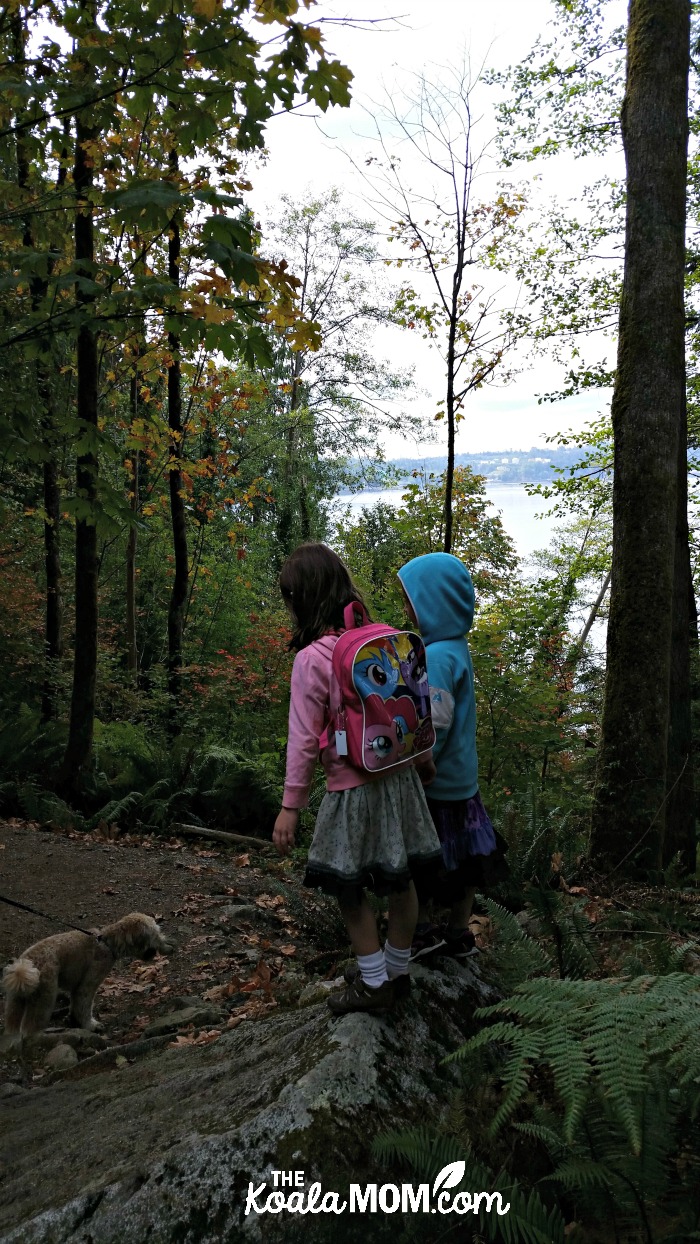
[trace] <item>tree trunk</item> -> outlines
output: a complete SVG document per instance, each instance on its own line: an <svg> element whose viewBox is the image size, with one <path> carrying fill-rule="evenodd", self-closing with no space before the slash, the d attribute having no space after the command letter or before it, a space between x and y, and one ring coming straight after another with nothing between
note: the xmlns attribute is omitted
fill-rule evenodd
<svg viewBox="0 0 700 1244"><path fill-rule="evenodd" d="M457 312L456 297L453 295L452 311L449 328L447 360L447 384L446 403L447 425L447 459L445 477L444 545L444 551L448 553L452 552L453 518L452 510L455 450L455 367ZM458 267L461 269L461 260Z"/></svg>
<svg viewBox="0 0 700 1244"><path fill-rule="evenodd" d="M667 779L666 830L662 861L665 866L678 854L683 872L694 872L696 853L691 678L691 648L697 651L697 623L690 557L687 505L687 422L685 400L681 412L681 433L679 438L676 549L674 572L674 585Z"/></svg>
<svg viewBox="0 0 700 1244"><path fill-rule="evenodd" d="M131 516L133 520L128 532L126 555L126 649L127 669L135 681L138 679L138 654L136 624L136 581L137 533L136 520L139 508L139 487L140 451L134 448L131 460L131 478L129 484ZM139 372L135 372L131 382L131 404L132 418L137 419L139 400Z"/></svg>
<svg viewBox="0 0 700 1244"><path fill-rule="evenodd" d="M300 374L303 360L299 354L294 354L292 366L292 381L289 408L289 425L287 430L286 455L283 482L284 491L281 500L277 534L281 554L283 559L291 553L295 543L293 536L297 507L300 512L302 521L301 528L302 539L309 539L310 525L308 510L308 501L303 480L300 485L300 497L297 496L299 429L295 415L298 408L301 392Z"/></svg>
<svg viewBox="0 0 700 1244"><path fill-rule="evenodd" d="M630 0L626 92L621 116L627 171L626 253L612 419L615 439L612 582L602 734L592 828L592 855L597 868L625 867L625 871L641 873L661 866L667 799L667 771L678 493L679 415L684 403L684 282L689 40L689 0Z"/></svg>
<svg viewBox="0 0 700 1244"><path fill-rule="evenodd" d="M46 672L42 693L42 721L52 720L56 715L56 684L57 666L63 653L60 542L60 486L56 460L53 456L43 466L43 487L45 518L44 525L44 539L46 586L45 641ZM54 440L54 422L49 404L45 411L44 430L51 444ZM50 390L47 384L44 393L49 400Z"/></svg>
<svg viewBox="0 0 700 1244"><path fill-rule="evenodd" d="M95 707L98 619L98 565L96 524L98 467L97 441L98 423L98 350L93 318L95 292L81 287L81 277L94 281L94 231L90 193L93 183L93 170L88 145L95 140L98 131L87 124L88 112L79 112L76 119L74 182L77 208L75 220L76 306L80 319L77 343L77 416L80 439L84 447L76 458L76 490L79 508L76 524L75 553L75 649L68 743L64 759L61 785L73 796L81 796L84 776L91 766Z"/></svg>
<svg viewBox="0 0 700 1244"><path fill-rule="evenodd" d="M174 576L168 612L168 687L170 699L170 730L174 734L179 732L180 673L183 662L183 646L184 624L188 585L188 551L186 517L181 466L183 454L183 432L180 347L179 336L171 330L168 335L168 348L172 361L168 369L168 416L170 435L169 458L169 488L174 558ZM180 282L180 221L177 212L171 222L168 246L168 273L170 282L178 290ZM173 150L170 154L171 173L176 177L178 169L177 153Z"/></svg>

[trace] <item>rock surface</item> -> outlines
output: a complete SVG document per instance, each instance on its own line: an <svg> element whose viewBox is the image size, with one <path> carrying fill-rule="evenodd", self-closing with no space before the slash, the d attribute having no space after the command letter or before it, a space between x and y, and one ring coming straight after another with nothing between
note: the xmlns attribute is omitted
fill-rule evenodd
<svg viewBox="0 0 700 1244"><path fill-rule="evenodd" d="M44 1061L46 1067L56 1071L69 1069L77 1065L78 1061L78 1055L74 1047L66 1043L61 1043L54 1046L47 1054Z"/></svg>
<svg viewBox="0 0 700 1244"><path fill-rule="evenodd" d="M349 1215L243 1214L249 1181L272 1189L272 1170L304 1171L306 1186L319 1179L324 1191L347 1192L348 1183L385 1182L392 1177L372 1160L368 1142L382 1130L422 1120L457 1071L441 1061L473 1031L472 1009L492 999L473 962L463 967L449 961L441 971L415 968L410 1003L385 1019L353 1014L334 1022L323 1004L279 1011L257 1022L246 1022L208 1046L164 1049L145 1060L28 1091L19 1091L0 1100L0 1239L5 1244L232 1244L236 1241L290 1242L396 1240L400 1214Z"/></svg>

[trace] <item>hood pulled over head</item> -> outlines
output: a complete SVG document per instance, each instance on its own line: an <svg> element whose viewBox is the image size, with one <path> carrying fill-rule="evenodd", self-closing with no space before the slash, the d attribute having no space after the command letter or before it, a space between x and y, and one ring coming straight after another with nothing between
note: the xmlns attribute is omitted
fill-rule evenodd
<svg viewBox="0 0 700 1244"><path fill-rule="evenodd" d="M426 643L463 637L469 630L472 624L474 611L474 591L470 573L461 561L451 554L438 552L420 556L412 560L399 570L398 577L413 608L422 636Z"/></svg>

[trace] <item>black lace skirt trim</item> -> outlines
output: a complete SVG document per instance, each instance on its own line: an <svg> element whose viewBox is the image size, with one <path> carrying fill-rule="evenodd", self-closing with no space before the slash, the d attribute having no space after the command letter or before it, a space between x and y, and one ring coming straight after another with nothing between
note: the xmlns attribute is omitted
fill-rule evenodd
<svg viewBox="0 0 700 1244"><path fill-rule="evenodd" d="M361 872L351 875L342 875L331 869L316 865L307 866L303 884L350 903L361 901L364 890L368 890L380 897L407 890L412 880L417 886L425 884L432 886L443 871L442 854L433 854L426 857L408 857L408 868L392 871L379 863L366 866Z"/></svg>

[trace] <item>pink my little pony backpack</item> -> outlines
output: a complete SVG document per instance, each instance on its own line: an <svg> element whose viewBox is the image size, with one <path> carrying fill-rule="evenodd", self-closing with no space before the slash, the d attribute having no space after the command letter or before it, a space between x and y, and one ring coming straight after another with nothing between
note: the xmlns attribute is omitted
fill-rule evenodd
<svg viewBox="0 0 700 1244"><path fill-rule="evenodd" d="M320 741L321 748L327 746L334 730L337 754L346 757L358 768L371 771L385 770L428 752L434 744L435 734L431 718L430 697L424 645L419 635L408 631L399 631L382 623L371 623L363 606L353 601L344 610L345 631L340 634L333 651L332 666L338 691L331 704L331 722Z"/></svg>

